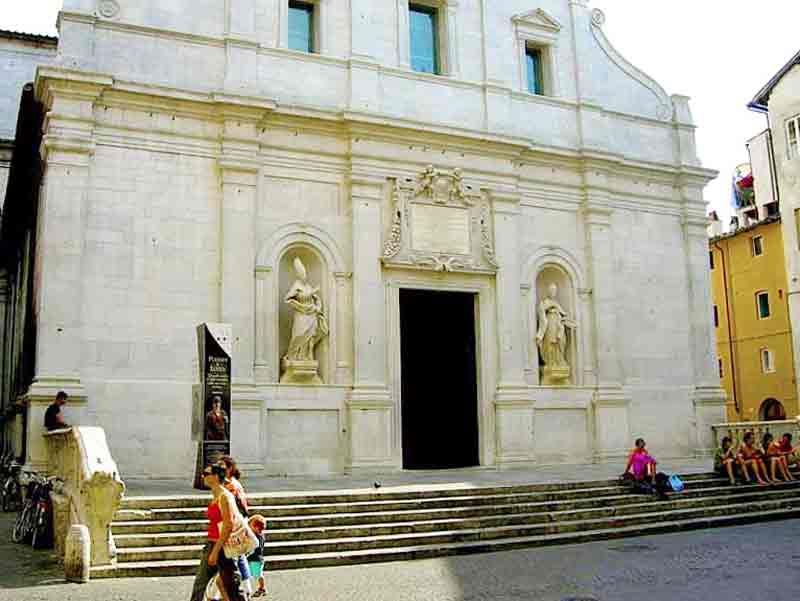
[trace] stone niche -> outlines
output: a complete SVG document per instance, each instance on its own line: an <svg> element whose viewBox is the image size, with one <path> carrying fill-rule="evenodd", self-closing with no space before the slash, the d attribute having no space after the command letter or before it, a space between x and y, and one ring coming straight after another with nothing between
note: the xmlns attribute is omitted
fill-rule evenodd
<svg viewBox="0 0 800 601"><path fill-rule="evenodd" d="M548 297L548 291L553 284L557 287L556 300L566 313L566 319L576 325L576 327L566 327L567 343L564 357L569 365L569 374L564 381L558 384L546 381L544 370L545 366L541 354L537 352L540 385L551 385L574 386L578 384L578 350L581 333L578 322L578 311L575 288L571 277L561 266L554 264L546 264L537 275L535 287L535 297L532 309L533 316L531 332L533 339L533 345L537 346L535 340L540 323L539 308L541 302Z"/></svg>
<svg viewBox="0 0 800 601"><path fill-rule="evenodd" d="M286 354L291 337L293 318L293 311L285 301L287 292L297 278L294 266L295 259L299 257L306 269L309 282L318 288L323 304L323 312L330 321L333 289L330 283L331 278L328 267L320 254L310 246L299 244L290 246L283 252L278 263L277 313L279 322L278 332L279 338L277 364L279 368L279 378L284 372L282 359ZM319 363L318 374L322 384L332 383L330 360L330 341L335 332L331 331L329 335L319 342L315 349L315 359Z"/></svg>

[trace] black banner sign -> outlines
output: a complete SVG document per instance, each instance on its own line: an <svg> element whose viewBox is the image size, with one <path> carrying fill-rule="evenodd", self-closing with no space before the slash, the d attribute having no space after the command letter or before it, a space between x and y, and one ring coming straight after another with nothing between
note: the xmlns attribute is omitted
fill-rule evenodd
<svg viewBox="0 0 800 601"><path fill-rule="evenodd" d="M205 467L218 461L222 456L230 454L231 422L231 327L225 324L201 324L197 329L200 376L199 398L195 402L200 402L200 410L196 414L202 420L202 424L195 424L195 428L202 434L198 449L197 465L195 477L195 488L203 488L202 472Z"/></svg>

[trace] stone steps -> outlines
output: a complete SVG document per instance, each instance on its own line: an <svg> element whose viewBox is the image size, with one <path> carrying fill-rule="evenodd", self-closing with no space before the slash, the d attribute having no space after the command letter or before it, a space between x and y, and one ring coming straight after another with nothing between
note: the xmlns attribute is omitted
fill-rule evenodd
<svg viewBox="0 0 800 601"><path fill-rule="evenodd" d="M800 517L800 482L766 487L749 486L731 487L712 474L685 478L686 491L665 501L629 493L612 481L466 489L386 491L303 495L251 495L256 511L268 517L266 552L268 569L289 569L431 557L565 543L795 517ZM125 499L112 528L118 551L117 568L93 568L92 577L164 576L192 574L205 538L206 521L202 516L209 497L193 496L151 499L158 507L148 509L142 498Z"/></svg>
<svg viewBox="0 0 800 601"><path fill-rule="evenodd" d="M556 522L560 520L584 520L616 517L646 512L654 507L653 501L641 502L643 498L629 495L621 500L633 502L613 505L599 501L602 506L586 509L569 508L527 512L519 511L497 513L498 507L487 508L485 512L476 516L461 516L458 509L448 510L446 514L433 517L429 514L413 515L380 513L380 522L342 523L333 515L326 518L332 525L309 527L293 525L289 527L270 528L267 533L267 542L291 541L301 537L308 540L354 536L396 534L416 532L433 532L438 530L494 527ZM708 507L718 504L738 504L763 500L794 499L797 495L797 491L790 489L765 492L756 490L749 492L741 490L739 495L721 494L699 498L682 496L656 505L660 511ZM205 540L205 521L193 523L198 528L185 532L170 531L147 534L140 530L134 534L115 534L115 541L118 548L145 547L155 547L167 545L189 545L201 543ZM506 506L516 511L528 507ZM181 522L168 522L175 525Z"/></svg>

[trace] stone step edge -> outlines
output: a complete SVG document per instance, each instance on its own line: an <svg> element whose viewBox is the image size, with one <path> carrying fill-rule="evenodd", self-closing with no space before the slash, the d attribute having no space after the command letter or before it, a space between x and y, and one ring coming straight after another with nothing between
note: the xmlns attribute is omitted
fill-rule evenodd
<svg viewBox="0 0 800 601"><path fill-rule="evenodd" d="M475 528L456 530L441 530L430 532L391 534L323 539L313 539L298 541L280 541L265 544L265 553L269 556L269 550L318 545L373 543L394 543L405 540L432 538L465 536L486 533L500 534L526 528L535 529L555 525L570 527L585 525L591 530L604 530L595 526L609 523L609 518L554 522L552 523ZM664 521L680 521L681 515L696 513L703 509L694 508L661 512L641 513L613 518L615 523L652 518L654 523L660 523ZM131 547L117 549L118 559L122 556L130 554L153 553L186 550L199 550L203 545L177 545L162 547ZM730 510L730 516L752 513L748 508L749 503L741 505L727 505L716 506L715 510ZM764 511L791 510L795 507L780 507L776 509L767 509ZM758 505L786 503L784 501L774 501ZM609 529L624 527L612 525ZM702 518L688 518L689 520ZM796 508L800 511L800 505ZM501 539L506 537L495 537Z"/></svg>
<svg viewBox="0 0 800 601"><path fill-rule="evenodd" d="M300 535L317 531L376 529L395 527L410 527L435 524L445 525L468 521L509 518L521 519L545 515L551 518L547 523L570 523L583 520L574 520L552 519L556 517L568 517L575 514L596 511L614 511L619 508L644 510L604 517L608 519L615 517L630 517L648 513L647 510L653 508L664 508L665 504L673 504L666 511L679 511L682 507L674 507L674 504L694 505L685 509L704 507L732 507L761 502L776 502L792 500L795 496L784 496L788 491L762 490L749 492L744 495L748 500L736 497L737 503L723 503L730 499L731 495L717 495L708 497L690 498L676 497L666 501L651 501L614 506L528 513L504 513L482 516L456 517L452 518L371 523L277 529L270 529L269 532L285 535L292 533ZM204 538L206 534L205 530L149 533L114 534L114 540L118 542L148 538L159 539L182 537ZM206 521L200 520L197 525L205 525ZM800 490L796 499L800 504ZM145 548L143 547L124 547L119 548ZM709 505L712 500L719 501ZM782 497L773 499L773 495ZM665 510L661 510L658 514L663 514ZM178 522L184 524L188 522Z"/></svg>
<svg viewBox="0 0 800 601"><path fill-rule="evenodd" d="M511 489L518 489L525 492L552 492L576 490L587 488L605 488L619 486L619 479L551 482L479 486L467 486L463 483L447 484L415 485L385 486L378 490L367 488L312 491L250 492L248 496L254 499L269 499L278 505L291 504L300 499L327 499L340 497L346 502L362 496L377 499L389 500L391 495L399 495L420 497L426 495L447 496L461 492L476 492L480 494L500 494ZM122 499L121 509L127 509L127 502L142 503L160 503L164 501L187 501L208 502L208 492L199 494L127 496ZM720 479L719 475L713 472L700 472L679 476L685 482L707 479Z"/></svg>
<svg viewBox="0 0 800 601"><path fill-rule="evenodd" d="M267 559L267 569L271 571L342 565L372 563L440 557L451 555L494 552L542 546L576 544L598 540L611 540L649 534L660 534L796 518L800 517L800 509L785 509L690 520L639 525L621 528L556 534L488 541L443 544L357 551L279 556L279 559ZM136 562L124 563L120 566L96 566L91 568L91 578L136 577L152 577L154 569L160 576L191 575L198 564L197 559Z"/></svg>
<svg viewBox="0 0 800 601"><path fill-rule="evenodd" d="M332 519L343 516L371 515L383 513L397 513L419 511L431 511L440 510L444 511L468 507L504 507L521 504L530 505L549 505L579 501L582 499L568 499L570 500L535 501L516 503L504 503L496 505L491 504L470 506L459 506L440 508L401 509L382 511L371 511L348 513L339 513L335 512L316 514L305 514L294 516L285 516L267 517L268 520L280 520L319 519L328 517ZM777 489L770 487L763 487L755 485L743 485L736 488L727 485L705 488L686 489L689 492L695 494L703 492L709 492L711 498L729 496L734 491L749 492L760 490L769 491ZM206 524L206 519L197 519L190 518L175 520L122 520L112 522L112 527L117 526L129 527L153 525ZM627 498L634 494L629 491L625 491L619 494L595 497L594 500L607 500L611 502L616 499ZM796 482L783 483L772 486L777 486L784 490L791 490L795 488L800 488L800 479ZM298 505L298 509L329 507L333 505ZM253 506L250 513L258 513L272 507L265 507ZM473 499L476 497L465 497L451 500ZM381 506L374 503L365 503L379 508ZM712 494L723 490L728 494ZM696 500L707 496L694 496ZM429 500L418 500L422 504ZM282 509L285 506L276 506ZM356 504L349 504L348 507Z"/></svg>

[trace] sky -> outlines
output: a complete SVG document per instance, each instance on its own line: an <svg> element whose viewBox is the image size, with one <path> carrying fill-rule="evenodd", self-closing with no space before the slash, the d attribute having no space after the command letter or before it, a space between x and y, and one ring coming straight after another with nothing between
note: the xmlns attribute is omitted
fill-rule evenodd
<svg viewBox="0 0 800 601"><path fill-rule="evenodd" d="M738 164L749 161L745 143L767 127L766 117L746 109L746 105L772 76L799 50L800 0L590 0L590 6L602 9L606 14L605 31L611 43L631 62L659 82L669 94L683 94L692 97L692 110L697 129L698 152L704 166L720 171L720 177L706 188L706 200L725 218L729 215L730 189L733 170ZM0 0L0 28L54 34L56 17L62 0ZM536 0L530 0L532 9L540 3Z"/></svg>

